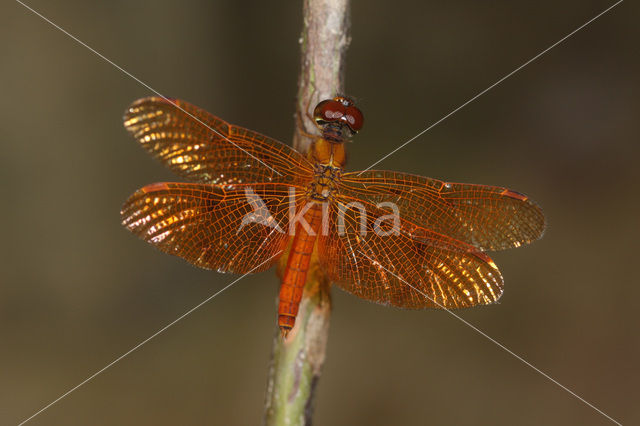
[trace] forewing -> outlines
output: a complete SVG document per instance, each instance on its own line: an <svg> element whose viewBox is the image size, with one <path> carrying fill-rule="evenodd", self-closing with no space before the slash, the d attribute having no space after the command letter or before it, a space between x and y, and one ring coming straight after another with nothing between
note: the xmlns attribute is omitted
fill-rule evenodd
<svg viewBox="0 0 640 426"><path fill-rule="evenodd" d="M288 242L288 215L289 187L281 184L223 185L180 183L155 183L138 190L125 203L121 212L122 224L139 237L166 253L180 257L197 266L222 272L242 273L266 270L273 264Z"/></svg>
<svg viewBox="0 0 640 426"><path fill-rule="evenodd" d="M305 157L290 147L266 136L241 127L232 125L189 103L179 100L169 100L159 97L149 97L135 101L127 110L124 117L125 128L130 131L145 149L178 174L192 181L216 184L258 182L303 183L311 179L312 165Z"/></svg>
<svg viewBox="0 0 640 426"><path fill-rule="evenodd" d="M545 219L541 209L527 197L514 191L502 187L444 182L439 180L398 172L370 170L358 175L358 172L345 174L341 182L340 191L347 196L365 200L376 205L383 202L392 203L398 207L400 216L404 219L424 228L443 234L472 245L482 250L497 250L516 247L529 243L540 238L545 228Z"/></svg>
<svg viewBox="0 0 640 426"><path fill-rule="evenodd" d="M367 203L349 204L354 201L339 195L330 205L327 227L318 238L319 259L330 280L343 289L359 297L382 304L414 309L429 308L459 308L492 303L498 300L502 293L503 283L502 277L496 266L487 255L472 246L401 220L394 224L389 211L385 211Z"/></svg>

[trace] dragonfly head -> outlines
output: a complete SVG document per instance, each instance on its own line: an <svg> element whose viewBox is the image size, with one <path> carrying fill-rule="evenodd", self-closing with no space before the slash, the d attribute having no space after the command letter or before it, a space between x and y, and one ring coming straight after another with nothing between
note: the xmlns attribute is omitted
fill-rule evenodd
<svg viewBox="0 0 640 426"><path fill-rule="evenodd" d="M313 116L317 126L322 130L323 136L327 139L341 142L351 137L355 134L362 128L364 120L362 112L356 107L351 99L343 96L337 96L332 99L322 101L315 107Z"/></svg>

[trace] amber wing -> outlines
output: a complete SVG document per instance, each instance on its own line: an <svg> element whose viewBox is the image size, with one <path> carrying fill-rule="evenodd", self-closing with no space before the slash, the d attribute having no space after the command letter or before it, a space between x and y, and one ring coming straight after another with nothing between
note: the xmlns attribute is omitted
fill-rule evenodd
<svg viewBox="0 0 640 426"><path fill-rule="evenodd" d="M320 261L329 278L341 288L357 296L377 303L415 309L428 308L459 308L495 302L502 295L503 282L500 272L488 256L474 247L454 239L417 226L401 219L395 233L393 220L377 221L389 213L371 204L339 195L330 206L328 231L319 236L318 247ZM359 205L350 204L359 201Z"/></svg>
<svg viewBox="0 0 640 426"><path fill-rule="evenodd" d="M129 230L162 251L182 258L197 266L222 272L242 273L266 270L273 264L288 242L289 213L288 208L289 186L271 183L244 185L225 185L178 183L158 183L144 187L133 194L126 202L121 211L123 223Z"/></svg>
<svg viewBox="0 0 640 426"><path fill-rule="evenodd" d="M400 216L404 220L419 226L450 237L473 246L480 250L498 250L516 247L529 243L540 238L545 230L545 219L541 209L527 197L514 191L502 187L444 182L439 180L399 172L370 170L360 174L358 172L345 174L341 182L340 191L345 197L368 202L374 204L390 202L398 207Z"/></svg>
<svg viewBox="0 0 640 426"><path fill-rule="evenodd" d="M230 183L275 182L293 184L310 181L312 174L312 164L302 155L290 147L266 136L238 126L232 125L189 103L179 100L171 100L159 97L151 97L137 100L125 111L124 124L145 149L178 174L194 182L211 183Z"/></svg>
<svg viewBox="0 0 640 426"><path fill-rule="evenodd" d="M346 173L339 184L339 189L331 208L328 232L319 238L318 248L321 261L330 278L346 291L375 302L409 308L454 308L493 303L501 297L503 286L502 276L494 263L483 251L504 249L527 244L541 237L545 227L545 219L540 208L523 195L505 188L480 185L451 183L403 173L371 170L363 173ZM397 219L397 226L394 231L392 218Z"/></svg>

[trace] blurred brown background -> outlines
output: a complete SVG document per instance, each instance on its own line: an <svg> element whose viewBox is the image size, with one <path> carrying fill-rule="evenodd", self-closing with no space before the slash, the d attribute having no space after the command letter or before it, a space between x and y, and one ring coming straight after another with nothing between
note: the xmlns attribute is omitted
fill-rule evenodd
<svg viewBox="0 0 640 426"><path fill-rule="evenodd" d="M545 238L529 247L493 254L507 282L500 305L457 312L467 320L622 423L640 423L638 383L640 372L638 241L640 237L639 104L639 6L628 0L377 166L451 180L507 186L532 196L545 210L549 224ZM119 208L128 195L144 184L177 178L142 151L122 127L121 116L129 102L152 93L15 2L0 5L1 156L0 424L17 424L235 278L201 270L151 248L119 226ZM373 305L334 289L334 308L327 360L316 403L316 425L526 425L609 424L602 416L445 312L400 310ZM356 97L367 118L365 128L350 146L350 169L363 169L612 4L606 1L466 2L355 1L352 8L352 40L347 63L347 93ZM288 142L292 134L301 11L299 2L177 1L114 1L102 2L29 0L28 4L163 94L188 100L230 121ZM270 348L276 320L275 300L279 283L272 271L245 279L30 422L34 425L199 424L246 425L260 423Z"/></svg>

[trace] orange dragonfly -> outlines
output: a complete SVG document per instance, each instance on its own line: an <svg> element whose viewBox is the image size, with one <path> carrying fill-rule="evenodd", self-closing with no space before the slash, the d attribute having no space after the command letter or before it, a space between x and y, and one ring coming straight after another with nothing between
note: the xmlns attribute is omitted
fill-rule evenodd
<svg viewBox="0 0 640 426"><path fill-rule="evenodd" d="M524 195L501 187L471 184L451 183L401 172L370 170L363 172L345 172L345 142L361 129L365 118L349 98L337 97L318 103L312 116L320 132L306 156L275 140L239 126L232 125L184 101L151 96L134 102L125 113L124 125L150 154L191 183L156 183L141 188L126 201L121 212L124 227L162 251L180 257L198 267L240 274L267 270L282 256L287 256L279 294L278 323L284 337L294 325L312 256L328 279L347 292L376 303L414 309L431 308L460 308L497 302L503 291L503 278L486 251L518 247L542 237L546 222L541 209Z"/></svg>

